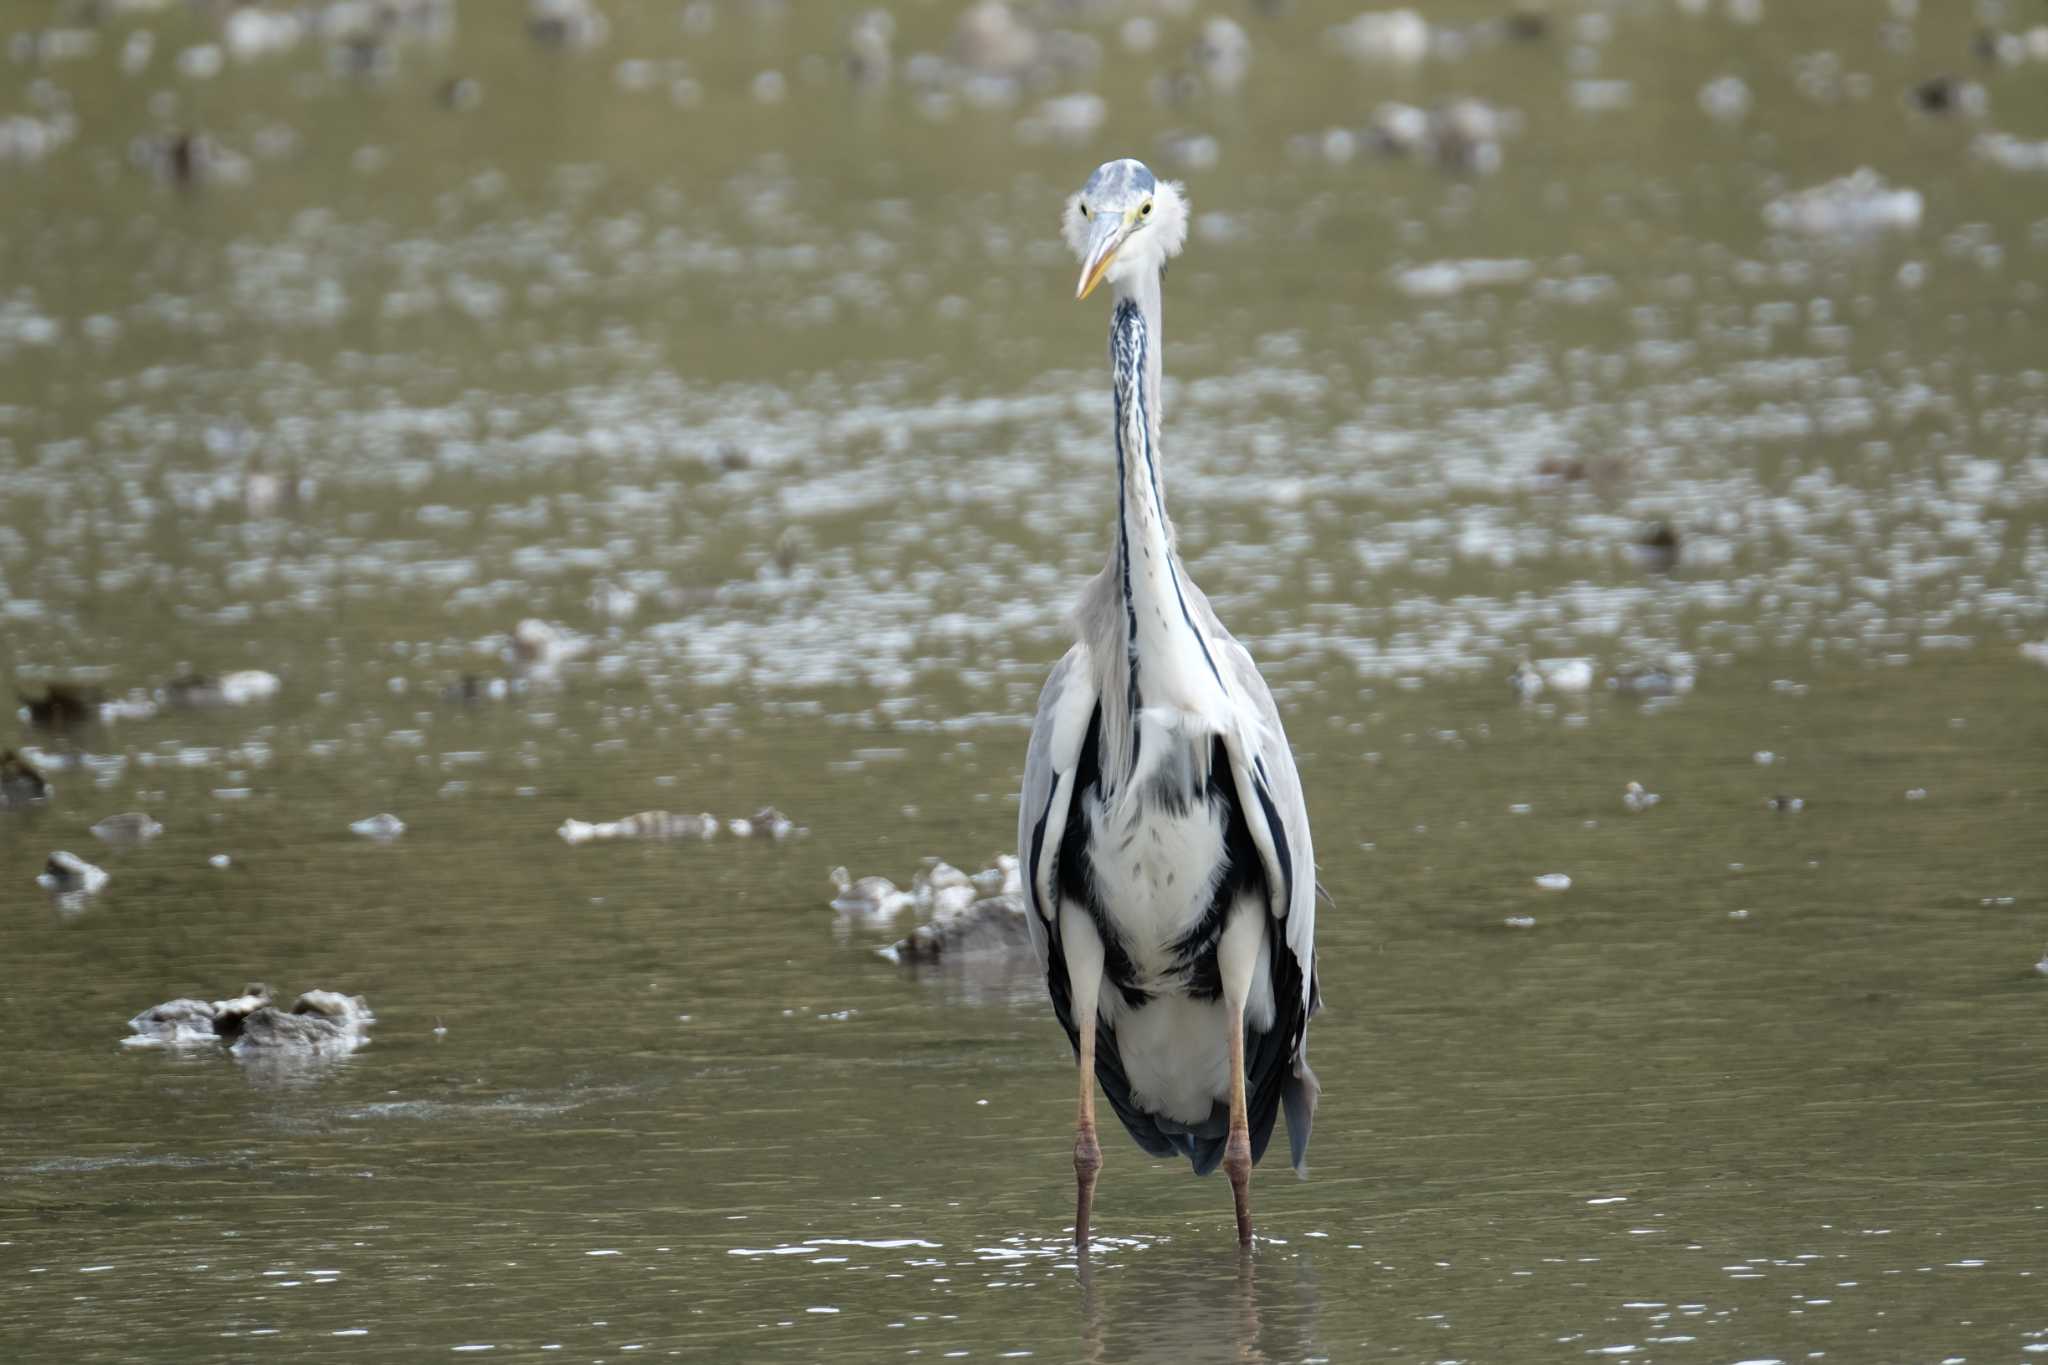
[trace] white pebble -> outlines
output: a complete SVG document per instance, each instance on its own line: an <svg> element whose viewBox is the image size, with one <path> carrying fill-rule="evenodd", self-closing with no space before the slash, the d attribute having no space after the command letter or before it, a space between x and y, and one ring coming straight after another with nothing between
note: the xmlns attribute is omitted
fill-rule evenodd
<svg viewBox="0 0 2048 1365"><path fill-rule="evenodd" d="M1559 873L1548 873L1537 876L1534 880L1537 887L1547 891L1561 891L1569 889L1572 884L1572 880L1567 874Z"/></svg>
<svg viewBox="0 0 2048 1365"><path fill-rule="evenodd" d="M1733 122L1741 120L1750 108L1751 96L1748 88L1739 76L1727 75L1711 81L1701 88L1697 97L1700 108L1710 117L1723 122Z"/></svg>
<svg viewBox="0 0 2048 1365"><path fill-rule="evenodd" d="M198 80L210 79L221 71L224 64L224 57L221 47L211 44L204 44L189 48L180 53L176 63L180 73L188 78Z"/></svg>
<svg viewBox="0 0 2048 1365"><path fill-rule="evenodd" d="M282 684L276 675L263 670L238 670L224 675L218 680L222 702L229 706L242 706L269 699L277 694Z"/></svg>
<svg viewBox="0 0 2048 1365"><path fill-rule="evenodd" d="M107 817L91 826L91 833L104 842L117 845L130 845L144 843L164 832L161 823L145 813L132 812Z"/></svg>
<svg viewBox="0 0 2048 1365"><path fill-rule="evenodd" d="M37 877L38 884L48 891L59 894L80 893L90 895L102 890L109 880L109 873L67 851L52 853L46 863L45 871Z"/></svg>
<svg viewBox="0 0 2048 1365"><path fill-rule="evenodd" d="M1535 665L1545 684L1556 691L1578 693L1589 691L1595 676L1592 660L1585 658L1553 658L1536 660Z"/></svg>

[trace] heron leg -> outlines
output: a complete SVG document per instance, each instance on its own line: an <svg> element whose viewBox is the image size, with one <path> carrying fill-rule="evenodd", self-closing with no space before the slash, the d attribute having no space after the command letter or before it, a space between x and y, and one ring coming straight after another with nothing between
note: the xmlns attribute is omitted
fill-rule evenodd
<svg viewBox="0 0 2048 1365"><path fill-rule="evenodd" d="M1100 989L1103 975L1104 949L1097 929L1085 911L1068 903L1061 907L1061 949L1068 972L1070 1000L1076 1032L1079 1091L1073 1158L1076 1177L1075 1245L1084 1252L1089 1244L1093 1198L1102 1161L1095 1120L1095 1050Z"/></svg>
<svg viewBox="0 0 2048 1365"><path fill-rule="evenodd" d="M1229 1043L1231 1079L1228 1132L1223 1165L1232 1185L1238 1237L1241 1246L1249 1247L1252 1242L1250 1191L1252 1160L1249 1137L1244 1069L1244 1027L1242 1002L1232 1002L1228 1010Z"/></svg>
<svg viewBox="0 0 2048 1365"><path fill-rule="evenodd" d="M1089 1242L1093 1197L1102 1161L1094 1114L1094 1055L1096 1024L1095 1010L1092 1006L1077 1020L1080 1039L1078 1062L1080 1087L1074 1155L1077 1189L1075 1240L1077 1248L1085 1250Z"/></svg>
<svg viewBox="0 0 2048 1365"><path fill-rule="evenodd" d="M1219 945L1219 970L1227 1023L1230 1078L1228 1131L1222 1165L1232 1184L1239 1246L1249 1249L1253 1238L1250 1199L1250 1182L1253 1162L1249 1134L1245 1070L1245 1010L1266 934L1263 906L1242 901L1227 923Z"/></svg>

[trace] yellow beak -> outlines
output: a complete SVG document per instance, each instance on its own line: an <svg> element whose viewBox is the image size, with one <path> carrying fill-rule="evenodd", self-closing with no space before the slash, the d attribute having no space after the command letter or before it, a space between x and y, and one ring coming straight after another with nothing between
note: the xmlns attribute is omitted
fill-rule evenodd
<svg viewBox="0 0 2048 1365"><path fill-rule="evenodd" d="M1135 209L1118 216L1100 215L1095 221L1076 295L1077 300L1085 299L1095 289L1113 262L1120 247L1126 240L1136 216Z"/></svg>

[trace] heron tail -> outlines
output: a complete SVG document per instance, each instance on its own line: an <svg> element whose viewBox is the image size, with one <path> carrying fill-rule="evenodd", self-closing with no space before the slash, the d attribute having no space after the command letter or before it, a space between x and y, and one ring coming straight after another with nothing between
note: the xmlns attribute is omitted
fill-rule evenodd
<svg viewBox="0 0 2048 1365"><path fill-rule="evenodd" d="M1290 1076L1282 1085L1281 1098L1289 1136L1291 1164L1298 1177L1306 1180L1307 1174L1305 1160L1310 1138L1314 1112L1320 1095L1320 1083L1306 1061L1305 1052L1297 1061Z"/></svg>

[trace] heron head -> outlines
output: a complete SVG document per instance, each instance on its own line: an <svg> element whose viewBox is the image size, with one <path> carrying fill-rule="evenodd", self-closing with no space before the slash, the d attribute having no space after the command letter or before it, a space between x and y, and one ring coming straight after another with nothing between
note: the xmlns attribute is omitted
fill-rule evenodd
<svg viewBox="0 0 2048 1365"><path fill-rule="evenodd" d="M1180 251L1186 237L1188 210L1184 192L1178 183L1158 180L1144 163L1127 158L1104 163L1094 171L1082 189L1068 200L1063 223L1064 235L1083 263L1076 298L1085 298L1104 277L1116 284L1162 269L1167 259Z"/></svg>

